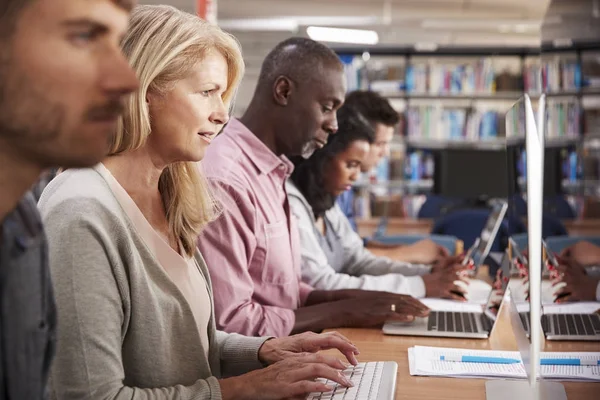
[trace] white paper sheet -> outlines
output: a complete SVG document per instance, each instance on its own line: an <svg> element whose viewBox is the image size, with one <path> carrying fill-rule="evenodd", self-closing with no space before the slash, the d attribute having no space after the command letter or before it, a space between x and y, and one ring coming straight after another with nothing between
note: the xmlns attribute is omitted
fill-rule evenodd
<svg viewBox="0 0 600 400"><path fill-rule="evenodd" d="M441 355L465 355L489 357L500 357L520 359L520 353L515 351L473 350L467 349L415 346L409 349L409 371L412 376L438 376L464 378L485 378L500 379L511 378L516 379L527 378L523 364L507 364L473 363L452 362L439 360ZM583 381L600 381L600 366L541 366L541 376L547 379L553 379ZM556 352L546 353L542 352L542 358L587 358L596 359L600 358L600 353L582 352Z"/></svg>
<svg viewBox="0 0 600 400"><path fill-rule="evenodd" d="M554 304L544 305L543 310L544 314L589 314L597 312L600 308L600 302L574 302L576 303Z"/></svg>
<svg viewBox="0 0 600 400"><path fill-rule="evenodd" d="M447 302L453 303L481 305L485 305L489 297L490 292L492 288L489 284L482 280L474 279L468 281L468 283L458 281L457 285L467 290L466 297L466 302L455 301L451 300L442 300ZM442 309L445 311L468 311L470 310L446 309ZM440 300L442 299L431 299L434 300ZM429 299L422 299L424 300L430 300ZM482 309L479 307L479 311Z"/></svg>
<svg viewBox="0 0 600 400"><path fill-rule="evenodd" d="M419 300L432 310L435 311L465 312L474 312L479 313L483 312L483 308L481 305L464 302L449 300L434 298L424 298Z"/></svg>

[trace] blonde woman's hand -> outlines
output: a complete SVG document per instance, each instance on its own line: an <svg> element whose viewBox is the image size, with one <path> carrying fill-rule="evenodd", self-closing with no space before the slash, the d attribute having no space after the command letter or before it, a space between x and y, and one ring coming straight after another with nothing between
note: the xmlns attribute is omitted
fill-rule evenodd
<svg viewBox="0 0 600 400"><path fill-rule="evenodd" d="M325 392L333 390L331 386L315 381L318 377L330 380L348 388L353 384L343 375L343 371L346 367L341 361L334 357L321 354L305 354L295 357L287 358L268 367L235 377L220 380L221 391L223 400L274 400L294 398L304 396L312 392Z"/></svg>
<svg viewBox="0 0 600 400"><path fill-rule="evenodd" d="M318 352L322 350L337 349L342 353L351 364L355 365L358 363L355 356L359 354L358 348L345 337L341 334L337 332L331 332L322 334L318 334L311 332L306 332L300 334L267 340L260 349L258 355L260 361L265 364L273 364L279 361L292 357L296 357Z"/></svg>

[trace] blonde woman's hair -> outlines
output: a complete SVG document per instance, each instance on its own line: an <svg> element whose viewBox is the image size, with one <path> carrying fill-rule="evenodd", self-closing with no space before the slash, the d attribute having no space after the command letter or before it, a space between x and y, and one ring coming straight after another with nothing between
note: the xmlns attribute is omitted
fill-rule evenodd
<svg viewBox="0 0 600 400"><path fill-rule="evenodd" d="M140 81L140 87L126 102L124 113L118 124L118 129L110 148L110 156L138 149L144 145L151 132L151 121L146 99L149 92L163 94L172 89L176 82L186 77L197 63L211 50L218 50L228 63L228 86L223 96L225 104L231 106L244 71L244 66L239 43L233 36L194 15L183 12L171 6L155 6L143 5L133 10L128 31L122 45L123 50ZM203 227L217 216L218 209L198 164L194 162L179 162L170 165L164 170L159 180L159 188L166 211L170 233L180 244L184 253L191 257L195 251L197 238Z"/></svg>

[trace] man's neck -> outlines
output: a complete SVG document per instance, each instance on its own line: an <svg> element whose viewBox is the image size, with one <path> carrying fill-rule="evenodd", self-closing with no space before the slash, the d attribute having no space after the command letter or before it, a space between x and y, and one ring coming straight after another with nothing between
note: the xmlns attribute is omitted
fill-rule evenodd
<svg viewBox="0 0 600 400"><path fill-rule="evenodd" d="M7 215L14 209L23 196L38 180L43 168L18 156L16 151L10 149L5 143L1 143L0 158L0 223L4 220Z"/></svg>
<svg viewBox="0 0 600 400"><path fill-rule="evenodd" d="M271 122L266 116L270 114L251 103L250 105L244 114L239 120L262 142L275 154L279 156L280 154L277 148L276 141L276 132Z"/></svg>

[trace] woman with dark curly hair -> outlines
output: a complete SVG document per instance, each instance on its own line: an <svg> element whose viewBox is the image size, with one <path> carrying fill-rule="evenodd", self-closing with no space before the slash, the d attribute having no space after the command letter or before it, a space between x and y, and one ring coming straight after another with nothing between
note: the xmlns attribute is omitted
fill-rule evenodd
<svg viewBox="0 0 600 400"><path fill-rule="evenodd" d="M315 288L324 290L349 289L377 290L411 295L415 297L440 297L463 300L464 289L454 283L458 279L457 274L463 267L454 258L450 258L442 265L431 266L395 261L385 257L377 257L365 248L362 240L352 228L349 222L335 201L338 196L349 188L359 175L362 163L369 152L370 146L374 141L375 133L368 121L351 106L342 106L337 115L339 127L337 134L329 136L327 144L307 159L296 159L294 171L288 183L290 206L297 219L302 245L302 279Z"/></svg>

